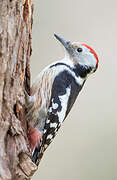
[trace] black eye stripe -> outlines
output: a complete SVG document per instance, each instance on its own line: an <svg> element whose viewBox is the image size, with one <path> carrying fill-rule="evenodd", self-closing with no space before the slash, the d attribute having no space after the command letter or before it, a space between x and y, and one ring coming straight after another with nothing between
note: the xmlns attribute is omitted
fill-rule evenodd
<svg viewBox="0 0 117 180"><path fill-rule="evenodd" d="M79 47L77 50L78 52L82 52L83 50L83 49Z"/></svg>

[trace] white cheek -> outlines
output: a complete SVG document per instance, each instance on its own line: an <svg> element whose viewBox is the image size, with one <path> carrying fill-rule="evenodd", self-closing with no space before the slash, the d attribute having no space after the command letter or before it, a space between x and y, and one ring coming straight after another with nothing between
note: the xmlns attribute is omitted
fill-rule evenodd
<svg viewBox="0 0 117 180"><path fill-rule="evenodd" d="M97 61L93 54L91 55L92 59L91 57L91 63L92 67L94 67L95 69L97 62Z"/></svg>
<svg viewBox="0 0 117 180"><path fill-rule="evenodd" d="M81 55L79 59L79 64L89 66L93 68L97 67L96 66L96 62L97 64L96 59L93 54L88 55L90 54L83 54L85 55Z"/></svg>

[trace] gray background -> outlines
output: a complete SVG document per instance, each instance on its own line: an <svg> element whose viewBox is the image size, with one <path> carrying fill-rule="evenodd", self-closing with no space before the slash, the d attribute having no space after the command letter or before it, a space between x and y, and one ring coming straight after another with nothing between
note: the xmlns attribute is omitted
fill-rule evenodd
<svg viewBox="0 0 117 180"><path fill-rule="evenodd" d="M42 180L58 180L63 179L72 180L117 180L117 79L116 81L117 73L117 1L111 0L59 0L43 1L45 0L34 0L33 2L35 6L34 13L33 36L33 54L31 58L32 79L47 65L54 61L64 57L64 52L62 47L53 36L54 32L55 32L62 36L67 40L84 42L95 49L99 57L99 67L96 73L89 77L72 110L63 125L57 136L46 152L42 160L39 169L32 179L35 180L39 179Z"/></svg>

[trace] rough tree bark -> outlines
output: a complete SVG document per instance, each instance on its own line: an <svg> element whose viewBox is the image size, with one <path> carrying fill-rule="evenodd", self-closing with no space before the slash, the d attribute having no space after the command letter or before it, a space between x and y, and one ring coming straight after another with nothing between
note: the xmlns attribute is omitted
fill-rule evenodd
<svg viewBox="0 0 117 180"><path fill-rule="evenodd" d="M32 162L30 157L30 153L28 141L27 136L27 126L25 118L25 101L24 88L30 93L30 61L29 63L31 52L31 45L32 13L33 8L31 4L31 0L0 0L0 180L29 180L32 174L36 171L37 167Z"/></svg>

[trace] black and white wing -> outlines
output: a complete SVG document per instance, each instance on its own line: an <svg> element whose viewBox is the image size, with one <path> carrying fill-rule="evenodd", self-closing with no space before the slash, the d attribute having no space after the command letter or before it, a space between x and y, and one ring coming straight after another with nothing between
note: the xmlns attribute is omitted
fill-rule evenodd
<svg viewBox="0 0 117 180"><path fill-rule="evenodd" d="M61 125L64 120L72 107L76 99L76 98L82 87L78 83L69 71L66 70L59 73L54 80L52 87L52 92L51 96L50 103L47 114L47 119L46 119L43 134L41 145L39 149L37 148L33 154L33 161L37 164L39 163L39 159L42 157L43 153L47 148L48 146L52 141Z"/></svg>

